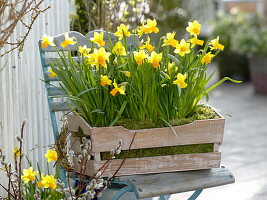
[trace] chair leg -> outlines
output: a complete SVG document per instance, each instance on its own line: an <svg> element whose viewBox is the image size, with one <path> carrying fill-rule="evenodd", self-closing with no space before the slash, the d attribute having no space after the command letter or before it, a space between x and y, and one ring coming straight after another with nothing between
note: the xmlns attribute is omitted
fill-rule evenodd
<svg viewBox="0 0 267 200"><path fill-rule="evenodd" d="M128 186L126 186L122 188L116 193L112 199L113 200L117 200L126 193L131 191L132 190L130 186L126 185Z"/></svg>
<svg viewBox="0 0 267 200"><path fill-rule="evenodd" d="M167 200L169 199L165 196L160 196L160 200Z"/></svg>
<svg viewBox="0 0 267 200"><path fill-rule="evenodd" d="M201 188L200 190L196 190L191 196L188 200L193 200L197 199L197 198L201 193L203 191Z"/></svg>

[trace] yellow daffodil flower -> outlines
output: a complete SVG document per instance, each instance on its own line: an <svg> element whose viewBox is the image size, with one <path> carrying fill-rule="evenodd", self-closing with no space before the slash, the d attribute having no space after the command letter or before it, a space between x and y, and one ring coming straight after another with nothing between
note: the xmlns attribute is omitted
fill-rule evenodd
<svg viewBox="0 0 267 200"><path fill-rule="evenodd" d="M100 82L101 80L100 85L104 87L104 86L109 85L111 85L112 81L109 79L107 75L102 76L104 75L100 75L101 76L100 80Z"/></svg>
<svg viewBox="0 0 267 200"><path fill-rule="evenodd" d="M148 57L148 55L144 52L146 51L142 50L138 52L134 51L134 59L135 59L137 64L140 65L142 64L144 59Z"/></svg>
<svg viewBox="0 0 267 200"><path fill-rule="evenodd" d="M208 54L205 54L201 60L201 63L204 64L209 64L210 63L212 59L215 55L210 52L206 53Z"/></svg>
<svg viewBox="0 0 267 200"><path fill-rule="evenodd" d="M122 72L126 77L130 77L131 76L131 72L129 71L122 71Z"/></svg>
<svg viewBox="0 0 267 200"><path fill-rule="evenodd" d="M147 41L142 45L138 48L142 49L146 49L150 52L154 50L152 49L156 48L150 44L150 37L147 37Z"/></svg>
<svg viewBox="0 0 267 200"><path fill-rule="evenodd" d="M17 147L15 147L13 151L14 155L14 159L17 159L15 158L20 157L21 153L19 148Z"/></svg>
<svg viewBox="0 0 267 200"><path fill-rule="evenodd" d="M103 40L104 34L104 32L99 32L101 33L94 32L94 37L89 39L100 47L104 46L105 45L105 41Z"/></svg>
<svg viewBox="0 0 267 200"><path fill-rule="evenodd" d="M77 43L75 40L74 42L75 38L76 37L69 37L69 35L67 33L63 36L65 36L65 39L61 44L62 47L65 48L69 45L72 45Z"/></svg>
<svg viewBox="0 0 267 200"><path fill-rule="evenodd" d="M112 50L112 53L118 55L122 56L126 56L126 53L125 48L119 40L115 45Z"/></svg>
<svg viewBox="0 0 267 200"><path fill-rule="evenodd" d="M114 87L110 92L111 95L114 96L119 92L121 95L125 95L125 86L123 85L119 87L115 81L115 79L113 85Z"/></svg>
<svg viewBox="0 0 267 200"><path fill-rule="evenodd" d="M45 187L43 188L47 188L56 189L57 185L56 184L56 180L53 175L45 175L47 176L43 176L40 184L38 185L42 186L41 185Z"/></svg>
<svg viewBox="0 0 267 200"><path fill-rule="evenodd" d="M194 35L194 37L190 39L191 45L192 43L191 48L195 47L195 45L200 45L201 47L204 43L204 41L203 40L199 40L197 37L197 35Z"/></svg>
<svg viewBox="0 0 267 200"><path fill-rule="evenodd" d="M53 37L49 36L45 34L42 36L42 38L41 47L44 48L46 48L48 46L55 46L54 42L53 41Z"/></svg>
<svg viewBox="0 0 267 200"><path fill-rule="evenodd" d="M86 56L90 53L91 49L92 48L87 48L87 46L85 45L83 46L79 46L79 48L78 49L80 54L85 57Z"/></svg>
<svg viewBox="0 0 267 200"><path fill-rule="evenodd" d="M164 38L163 43L162 47L163 46L172 45L170 46L175 47L177 46L179 42L175 39L174 38L176 33L174 32L170 33L167 33L166 36L162 37Z"/></svg>
<svg viewBox="0 0 267 200"><path fill-rule="evenodd" d="M43 188L42 179L44 178L44 174L41 174L41 180L36 183L37 187L41 188L42 186Z"/></svg>
<svg viewBox="0 0 267 200"><path fill-rule="evenodd" d="M185 73L184 75L180 73L177 74L177 79L173 81L173 84L179 84L181 88L183 88L187 87L187 84L185 82L186 77L187 77Z"/></svg>
<svg viewBox="0 0 267 200"><path fill-rule="evenodd" d="M90 58L92 66L93 65L95 65L97 70L99 69L99 66L101 66L105 68L107 68L107 64L106 61L109 61L109 55L110 57L111 53L105 51L105 50L102 46L99 50L95 49L94 48L94 53L92 54L90 54Z"/></svg>
<svg viewBox="0 0 267 200"><path fill-rule="evenodd" d="M180 56L184 56L186 54L190 53L190 44L184 41L186 40L182 39L178 45L177 45L175 50L174 53L176 53L180 55Z"/></svg>
<svg viewBox="0 0 267 200"><path fill-rule="evenodd" d="M57 76L55 72L51 69L49 71L48 69L49 75L47 75L51 78L53 78Z"/></svg>
<svg viewBox="0 0 267 200"><path fill-rule="evenodd" d="M29 169L25 169L24 168L23 173L22 177L21 177L24 182L25 183L27 184L28 182L33 181L34 181L36 176L38 172L37 171L33 171L33 169L31 166Z"/></svg>
<svg viewBox="0 0 267 200"><path fill-rule="evenodd" d="M153 32L154 33L158 33L159 31L159 29L155 26L157 26L157 22L154 18L154 20L147 19L146 24L144 24L140 27L139 27L137 31L139 36L142 36L144 34L148 34Z"/></svg>
<svg viewBox="0 0 267 200"><path fill-rule="evenodd" d="M179 67L175 67L175 62L170 63L169 61L167 68L168 73L171 74L179 69L177 68Z"/></svg>
<svg viewBox="0 0 267 200"><path fill-rule="evenodd" d="M219 41L219 36L215 39L211 40L210 45L212 45L211 48L211 50L216 49L220 50L224 50L224 45L220 44Z"/></svg>
<svg viewBox="0 0 267 200"><path fill-rule="evenodd" d="M46 157L48 162L51 162L52 160L57 161L58 158L57 153L55 150L51 149L49 149L45 155L45 157Z"/></svg>
<svg viewBox="0 0 267 200"><path fill-rule="evenodd" d="M190 35L198 35L200 34L201 24L200 24L195 20L192 22L188 22L188 28L187 26L186 31L190 33Z"/></svg>
<svg viewBox="0 0 267 200"><path fill-rule="evenodd" d="M120 24L119 28L118 26L117 28L117 32L114 33L115 36L120 37L117 39L121 40L124 36L128 37L132 35L131 34L128 30L130 28L124 25L125 24Z"/></svg>
<svg viewBox="0 0 267 200"><path fill-rule="evenodd" d="M152 52L150 57L148 57L148 62L152 64L153 68L158 68L159 66L159 64L162 59L162 53L157 54L154 50L153 52Z"/></svg>

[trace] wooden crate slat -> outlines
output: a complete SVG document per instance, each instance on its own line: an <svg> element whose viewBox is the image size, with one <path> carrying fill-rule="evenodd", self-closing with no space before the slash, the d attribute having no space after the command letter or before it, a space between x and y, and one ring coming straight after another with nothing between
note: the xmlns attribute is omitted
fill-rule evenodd
<svg viewBox="0 0 267 200"><path fill-rule="evenodd" d="M58 98L55 96L60 95L64 95L65 94L64 91L61 90L61 89L54 87L50 87L52 88L48 88L48 95L49 97Z"/></svg>
<svg viewBox="0 0 267 200"><path fill-rule="evenodd" d="M163 156L150 157L138 158L134 158L126 159L124 163L118 173L117 176L124 175L140 174L157 173L179 171L195 170L213 168L218 168L220 165L221 153L215 152L210 153L190 154ZM117 160L113 160L109 161L109 165L103 174L103 176L107 176L114 173L119 167L123 159L119 159ZM106 161L102 161L98 162L94 161L93 165L95 173L99 168L101 168ZM85 174L90 176L93 170L88 168L87 166ZM81 165L75 165L75 171L79 171Z"/></svg>
<svg viewBox="0 0 267 200"><path fill-rule="evenodd" d="M51 104L51 111L55 112L62 111L69 111L70 109L67 104L66 102L54 102L52 103Z"/></svg>

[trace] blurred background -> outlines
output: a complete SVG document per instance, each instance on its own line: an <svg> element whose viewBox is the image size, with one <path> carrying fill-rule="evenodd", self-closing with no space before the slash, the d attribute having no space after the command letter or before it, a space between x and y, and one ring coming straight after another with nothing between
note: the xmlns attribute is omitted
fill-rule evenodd
<svg viewBox="0 0 267 200"><path fill-rule="evenodd" d="M168 32L176 31L178 40L189 37L185 30L189 21L197 20L202 25L200 37L205 40L210 40L220 36L220 43L224 44L225 48L209 67L209 73L215 72L211 84L226 76L243 81L243 84L235 84L225 83L211 94L209 104L232 116L226 115L226 125L224 141L220 149L222 153L222 164L232 171L237 183L216 188L207 189L200 195L199 200L267 200L267 68L267 0L127 0L44 0L42 8L52 7L39 16L33 25L24 46L23 50L16 49L6 54L4 54L13 48L7 45L3 47L0 44L0 55L6 55L0 57L0 145L7 152L12 152L16 144L15 137L19 132L23 120L27 119L26 138L25 144L31 159L35 162L40 162L43 168L44 158L39 155L44 155L46 145L53 143L52 131L44 85L40 80L42 75L38 49L38 41L44 33L54 36L70 30L74 30L85 34L91 30L102 29L113 32L120 23L124 23L134 29L143 21L148 18L157 20L160 32L156 38L151 38L155 42ZM19 23L14 29L10 38L11 42L17 41L25 31L23 24ZM170 200L186 199L189 194L170 195ZM0 183L4 180L0 172ZM31 20L30 16L24 20Z"/></svg>

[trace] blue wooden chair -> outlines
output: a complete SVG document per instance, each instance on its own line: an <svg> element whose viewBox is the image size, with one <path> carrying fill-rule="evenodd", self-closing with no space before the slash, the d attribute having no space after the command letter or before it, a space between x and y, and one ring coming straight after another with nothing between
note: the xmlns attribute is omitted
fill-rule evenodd
<svg viewBox="0 0 267 200"><path fill-rule="evenodd" d="M161 200L167 200L167 195L184 192L195 191L188 200L194 200L199 196L203 189L234 183L235 180L231 172L227 169L222 167L216 169L181 172L164 173L144 175L122 176L116 177L109 188L104 191L103 196L99 199L106 200L110 199L114 200L123 199L127 200L148 198L152 197L159 196ZM52 127L55 140L59 136L58 123L56 117L56 112L68 111L70 109L65 102L58 102L56 96L62 94L62 91L50 85L59 81L57 77L50 78L48 70L50 63L55 61L55 56L54 55L56 51L54 47L48 47L44 49L40 47L41 40L39 42L39 46L41 61L45 83ZM71 31L68 35L76 38L79 46L85 45L89 48L91 46L89 39L93 36L94 32L101 32L99 31L93 31L84 36L80 33ZM60 45L63 40L64 42L64 33L54 37L54 42L59 50L63 50ZM127 43L130 49L138 43L138 37L133 36L127 39ZM66 172L61 168L60 174L61 180L65 183ZM111 33L109 33L109 38L115 42L118 39ZM68 47L72 51L77 51L76 45ZM54 52L53 56L49 56L50 52ZM108 40L106 36L106 40L108 44Z"/></svg>

